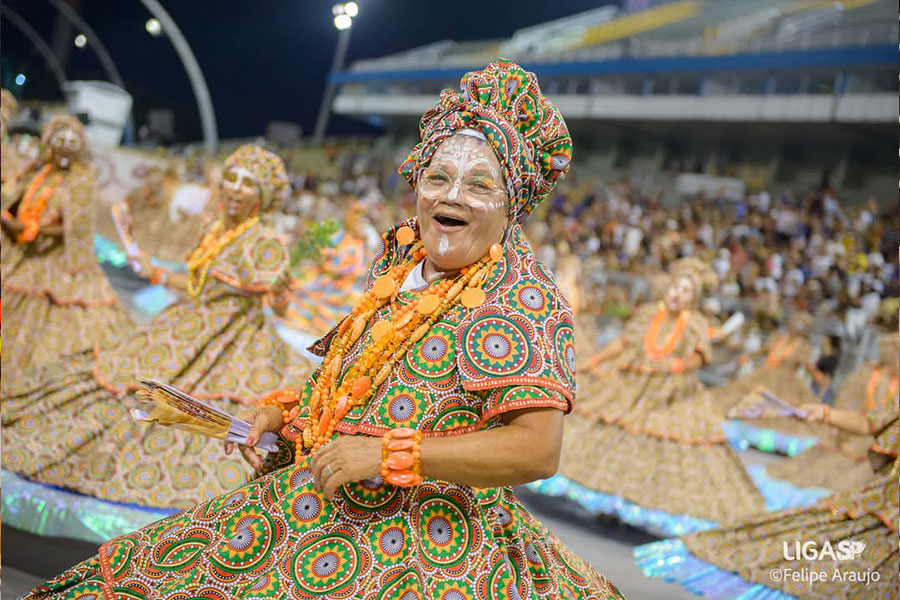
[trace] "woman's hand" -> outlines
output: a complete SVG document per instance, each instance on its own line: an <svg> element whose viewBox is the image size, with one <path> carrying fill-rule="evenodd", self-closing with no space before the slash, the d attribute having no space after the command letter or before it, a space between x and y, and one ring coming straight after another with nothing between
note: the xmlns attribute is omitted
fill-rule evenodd
<svg viewBox="0 0 900 600"><path fill-rule="evenodd" d="M806 413L804 420L809 423L824 423L825 409L826 405L821 403L804 403L798 409Z"/></svg>
<svg viewBox="0 0 900 600"><path fill-rule="evenodd" d="M0 217L2 221L3 226L11 232L17 234L24 230L25 226L20 220L16 218Z"/></svg>
<svg viewBox="0 0 900 600"><path fill-rule="evenodd" d="M133 258L140 264L140 270L136 273L140 278L149 279L152 275L155 267L153 265L149 256L145 252L141 252L139 255Z"/></svg>
<svg viewBox="0 0 900 600"><path fill-rule="evenodd" d="M236 418L243 420L252 424L250 431L247 437L246 444L239 445L232 442L225 442L225 455L231 455L236 445L239 447L242 456L256 471L262 467L262 459L256 451L254 447L259 441L263 433L279 431L285 423L280 409L274 406L256 406L238 414Z"/></svg>
<svg viewBox="0 0 900 600"><path fill-rule="evenodd" d="M377 477L381 472L382 450L382 439L369 436L344 436L330 442L324 446L313 456L310 465L314 478L314 485L328 500L333 499L339 487L348 482L355 482L364 479Z"/></svg>

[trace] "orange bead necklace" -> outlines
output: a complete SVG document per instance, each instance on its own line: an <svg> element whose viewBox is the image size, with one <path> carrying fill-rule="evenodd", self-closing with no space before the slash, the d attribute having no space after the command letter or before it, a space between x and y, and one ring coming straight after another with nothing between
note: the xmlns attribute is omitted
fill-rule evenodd
<svg viewBox="0 0 900 600"><path fill-rule="evenodd" d="M689 311L681 311L673 329L663 345L659 346L658 341L662 324L665 320L667 311L664 307L661 307L654 316L643 339L643 345L646 356L651 360L667 357L672 353L680 340L686 328L689 321L690 315Z"/></svg>
<svg viewBox="0 0 900 600"><path fill-rule="evenodd" d="M48 202L54 193L61 180L61 175L57 175L52 182L43 185L51 170L52 164L47 164L41 170L29 186L23 197L18 213L18 219L26 226L17 237L17 242L22 243L34 241L40 229L40 223Z"/></svg>
<svg viewBox="0 0 900 600"><path fill-rule="evenodd" d="M490 254L453 276L437 281L413 295L411 300L371 326L367 344L341 378L343 362L350 350L362 335L371 319L384 306L396 298L400 286L410 272L426 256L424 249L418 241L411 249L410 258L390 269L387 274L380 276L360 299L338 330L323 361L308 404L308 411L301 441L297 441L297 461L301 460L303 448L314 453L331 438L338 423L355 407L365 405L390 375L412 345L419 341L444 314L459 302L471 308L484 301L484 292L480 289L493 263L503 257L499 244L491 248Z"/></svg>
<svg viewBox="0 0 900 600"><path fill-rule="evenodd" d="M883 409L892 398L897 394L898 388L898 376L892 377L887 393L876 402L875 398L875 394L878 385L881 379L881 369L877 367L872 370L869 378L866 391L866 408L870 411L877 409Z"/></svg>

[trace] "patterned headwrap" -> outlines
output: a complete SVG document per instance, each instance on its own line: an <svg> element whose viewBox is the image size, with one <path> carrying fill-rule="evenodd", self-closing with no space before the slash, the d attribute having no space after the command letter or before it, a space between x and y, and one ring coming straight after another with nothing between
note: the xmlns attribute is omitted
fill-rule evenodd
<svg viewBox="0 0 900 600"><path fill-rule="evenodd" d="M504 59L498 59L481 71L469 72L461 79L459 91L443 90L438 105L425 113L420 122L420 141L398 169L414 188L420 172L430 161L440 143L461 130L473 129L482 133L493 148L503 171L510 200L510 217L522 224L537 204L544 200L568 171L572 155L572 141L564 120L558 109L542 95L535 75Z"/></svg>
<svg viewBox="0 0 900 600"><path fill-rule="evenodd" d="M223 167L223 172L233 167L242 167L252 172L259 179L261 191L260 213L278 210L290 194L290 186L288 176L282 159L277 155L253 144L245 144L236 149L225 161Z"/></svg>
<svg viewBox="0 0 900 600"><path fill-rule="evenodd" d="M50 140L55 133L64 129L70 129L81 139L82 145L82 149L79 155L79 160L83 161L88 159L88 140L82 122L76 117L69 115L55 115L48 121L43 126L41 134L41 145L45 153L49 151L49 144Z"/></svg>
<svg viewBox="0 0 900 600"><path fill-rule="evenodd" d="M688 257L677 260L671 264L669 271L670 277L674 280L682 277L686 277L692 281L694 285L695 295L695 300L699 301L702 294L707 293L714 289L718 284L718 278L711 266L706 262L694 257Z"/></svg>

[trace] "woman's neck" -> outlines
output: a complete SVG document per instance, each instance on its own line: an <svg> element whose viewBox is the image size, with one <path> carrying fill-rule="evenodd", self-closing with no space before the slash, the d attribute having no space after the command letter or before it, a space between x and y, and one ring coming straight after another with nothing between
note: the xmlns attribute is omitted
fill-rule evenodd
<svg viewBox="0 0 900 600"><path fill-rule="evenodd" d="M449 271L445 271L440 269L430 261L430 259L426 256L423 266L422 275L426 282L430 284L437 280L457 274L459 270Z"/></svg>

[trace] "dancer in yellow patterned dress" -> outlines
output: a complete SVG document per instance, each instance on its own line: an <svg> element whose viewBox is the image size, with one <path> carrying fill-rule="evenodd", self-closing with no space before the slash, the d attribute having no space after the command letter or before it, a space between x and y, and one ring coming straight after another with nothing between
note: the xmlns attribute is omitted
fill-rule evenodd
<svg viewBox="0 0 900 600"><path fill-rule="evenodd" d="M641 307L628 323L622 336L602 349L592 360L593 367L579 372L582 400L572 418L567 421L560 475L532 486L534 490L552 495L567 495L594 512L617 515L627 522L659 531L678 533L711 526L763 510L764 502L721 430L722 419L711 410L708 395L695 372L710 360L708 323L695 308L704 289L713 286L715 277L708 265L695 258L678 260L670 270L670 281L662 303Z"/></svg>
<svg viewBox="0 0 900 600"><path fill-rule="evenodd" d="M876 446L872 435L868 432L856 433L829 426L830 435L824 436L820 443L795 457L768 465L766 471L770 476L779 480L785 480L800 488L822 488L833 491L849 491L860 487L876 476L868 459L868 452L888 453L897 451L888 447ZM892 411L900 399L898 395L898 376L900 369L900 353L898 349L898 334L883 335L879 343L879 359L864 364L844 381L834 406L837 410L864 412L874 415Z"/></svg>
<svg viewBox="0 0 900 600"><path fill-rule="evenodd" d="M3 385L19 381L29 367L44 365L60 357L89 349L114 345L131 329L131 321L98 264L93 245L93 204L96 193L95 172L88 155L87 142L81 123L73 117L58 116L51 119L43 128L42 141L47 160L28 178L14 215L6 211L2 217L4 241L2 261L3 347L2 359Z"/></svg>
<svg viewBox="0 0 900 600"><path fill-rule="evenodd" d="M283 298L288 276L288 253L280 238L260 221L260 216L279 205L288 191L287 177L280 158L256 146L242 146L226 160L222 192L224 199L222 216L212 224L188 260L189 274L168 273L153 266L144 257L145 273L155 281L186 292L188 297L165 310L119 345L109 349L98 348L13 378L4 377L2 434L4 447L3 468L33 481L64 487L97 499L172 511L211 498L244 482L248 471L240 459L224 457L219 444L199 436L135 421L128 414L130 393L142 378L154 378L177 386L232 413L274 387L299 386L311 372L311 365L279 338L263 312L263 299L268 296ZM30 482L6 477L3 503L26 502L8 513L26 521L17 525L51 535L55 525L72 528L75 511L65 500L34 508L23 490ZM75 532L81 537L101 540L159 518L159 511L126 510L94 502L96 509L80 516L88 531ZM96 516L99 510L120 516L116 522Z"/></svg>

